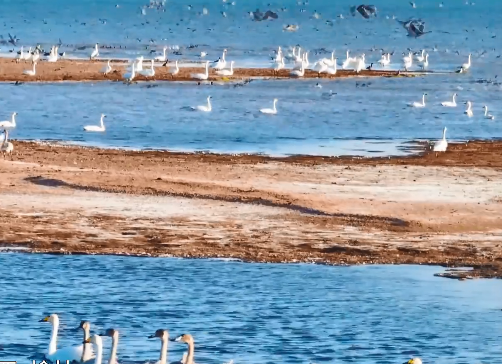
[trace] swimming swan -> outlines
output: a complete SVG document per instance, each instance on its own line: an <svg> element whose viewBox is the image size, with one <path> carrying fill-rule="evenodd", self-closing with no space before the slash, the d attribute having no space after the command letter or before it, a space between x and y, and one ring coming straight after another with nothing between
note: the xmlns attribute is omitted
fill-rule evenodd
<svg viewBox="0 0 502 364"><path fill-rule="evenodd" d="M454 92L452 101L446 101L441 103L442 106L447 107L455 107L457 106L456 99L457 94L455 93Z"/></svg>
<svg viewBox="0 0 502 364"><path fill-rule="evenodd" d="M488 108L485 104L484 109L484 118L487 119L494 120L495 118L494 116L488 113Z"/></svg>
<svg viewBox="0 0 502 364"><path fill-rule="evenodd" d="M221 76L232 76L234 72L233 69L234 61L231 61L230 65L230 69L225 69L216 71L216 75L217 74Z"/></svg>
<svg viewBox="0 0 502 364"><path fill-rule="evenodd" d="M89 338L85 340L84 339L84 344L86 344L90 343L95 345L96 349L96 355L94 360L94 364L102 364L102 358L103 350L102 339L99 335L95 334ZM87 361L86 364L90 364L93 362L91 361Z"/></svg>
<svg viewBox="0 0 502 364"><path fill-rule="evenodd" d="M165 62L167 59L166 50L167 52L168 47L165 46L163 49L163 54L164 55L155 57L155 61Z"/></svg>
<svg viewBox="0 0 502 364"><path fill-rule="evenodd" d="M209 61L206 61L205 69L205 73L203 73L191 74L191 77L197 79L203 80L207 80L209 76Z"/></svg>
<svg viewBox="0 0 502 364"><path fill-rule="evenodd" d="M444 127L443 132L443 138L440 140L435 142L434 146L433 147L433 151L438 152L444 152L447 150L448 144L448 143L445 136L446 134L447 129L448 128ZM436 155L437 157L437 152Z"/></svg>
<svg viewBox="0 0 502 364"><path fill-rule="evenodd" d="M90 56L90 60L91 60L97 57L98 56L99 56L98 44L95 44L95 47Z"/></svg>
<svg viewBox="0 0 502 364"><path fill-rule="evenodd" d="M54 363L58 360L61 362L65 362L67 360L80 362L82 358L83 352L83 345L71 347L64 348L57 350L57 338L59 326L59 318L57 314L52 314L39 321L42 322L50 322L52 325L52 329L51 336L49 344L48 351L45 355L47 359Z"/></svg>
<svg viewBox="0 0 502 364"><path fill-rule="evenodd" d="M13 112L11 119L11 121L0 121L0 128L7 129L14 129L16 126L16 122L15 118L17 114L17 112Z"/></svg>
<svg viewBox="0 0 502 364"><path fill-rule="evenodd" d="M469 54L468 58L468 62L463 64L461 67L461 70L464 71L468 70L471 66L471 54Z"/></svg>
<svg viewBox="0 0 502 364"><path fill-rule="evenodd" d="M182 335L177 337L177 338L170 340L171 341L187 344L188 348L188 353L186 357L186 359L184 355L184 361L183 361L179 363L186 364L195 364L194 359L194 341L193 337L189 334L184 334ZM226 364L233 364L233 360L231 360Z"/></svg>
<svg viewBox="0 0 502 364"><path fill-rule="evenodd" d="M170 73L171 73L172 76L174 76L178 74L180 70L179 69L178 64L178 60L176 60L175 63L175 68L172 69Z"/></svg>
<svg viewBox="0 0 502 364"><path fill-rule="evenodd" d="M210 96L208 96L207 101L207 106L205 105L200 105L195 107L191 107L192 110L197 111L209 112L212 110L212 106L210 101L212 97Z"/></svg>
<svg viewBox="0 0 502 364"><path fill-rule="evenodd" d="M260 109L260 112L264 114L277 114L276 104L278 100L276 97L273 101L273 108L264 108Z"/></svg>
<svg viewBox="0 0 502 364"><path fill-rule="evenodd" d="M96 356L95 355L92 344L88 343L84 343L83 345L82 362L88 361L94 358ZM88 321L82 321L77 329L82 329L83 331L83 341L87 340L90 336L90 322Z"/></svg>
<svg viewBox="0 0 502 364"><path fill-rule="evenodd" d="M94 125L90 125L84 126L84 130L90 132L104 132L105 130L104 121L104 117L106 117L106 115L105 114L101 114L100 125L98 126Z"/></svg>
<svg viewBox="0 0 502 364"><path fill-rule="evenodd" d="M466 103L467 107L465 111L464 112L468 117L472 117L473 115L472 109L472 105L470 101L467 101Z"/></svg>
<svg viewBox="0 0 502 364"><path fill-rule="evenodd" d="M23 73L25 75L31 76L35 76L36 74L36 64L38 63L34 62L33 64L33 68L30 70L24 70Z"/></svg>
<svg viewBox="0 0 502 364"><path fill-rule="evenodd" d="M425 101L425 96L428 94L424 93L422 97L422 102L414 102L410 104L409 105L409 106L417 108L424 108L426 106Z"/></svg>
<svg viewBox="0 0 502 364"><path fill-rule="evenodd" d="M12 154L14 147L12 143L10 142L8 142L8 131L6 130L3 131L4 135L4 138L0 147L0 151L2 152L3 156L4 160L6 152L9 156L10 155L11 160L13 159Z"/></svg>
<svg viewBox="0 0 502 364"><path fill-rule="evenodd" d="M102 68L101 73L104 73L102 74L106 75L112 71L112 68L110 64L110 60L108 60L106 66Z"/></svg>
<svg viewBox="0 0 502 364"><path fill-rule="evenodd" d="M117 351L119 336L119 331L115 329L107 329L105 333L99 336L107 336L112 338L112 345L110 350L110 354L108 362L108 364L118 364L117 355Z"/></svg>

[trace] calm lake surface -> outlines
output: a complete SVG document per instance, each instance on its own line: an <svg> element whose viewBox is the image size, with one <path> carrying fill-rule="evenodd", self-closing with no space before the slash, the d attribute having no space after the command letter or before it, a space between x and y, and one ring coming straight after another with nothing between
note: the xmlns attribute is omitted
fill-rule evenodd
<svg viewBox="0 0 502 364"><path fill-rule="evenodd" d="M0 257L0 282L4 296L0 302L2 359L28 363L28 358L39 357L47 349L50 333L50 324L37 321L53 312L60 314L61 325L58 347L78 344L82 334L71 330L83 319L91 321L92 333L112 327L120 330L119 359L121 363L142 363L159 359L160 341L146 338L160 328L169 329L172 336L190 332L196 341L196 362L201 363L222 363L233 358L236 363L317 363L321 362L364 363L401 363L413 356L421 356L425 363L496 363L502 361L502 280L457 281L432 277L442 268L415 266L381 266L337 267L306 265L251 264L232 261L96 256L57 256L2 253ZM170 346L170 362L180 358L185 346L173 342ZM105 359L108 355L109 339L105 337Z"/></svg>
<svg viewBox="0 0 502 364"><path fill-rule="evenodd" d="M1 54L13 57L21 45L34 47L38 42L47 49L61 38L61 49L70 57L88 57L95 42L113 48L100 50L101 58L118 57L132 58L143 55L147 58L160 53L164 45L170 46L169 58L200 62L200 51L207 52L210 60L216 59L224 48L228 49L228 60L235 60L237 67L270 66L270 57L279 44L285 49L298 44L309 50L311 62L327 56L334 50L342 63L347 48L355 55L366 54L367 63L377 62L382 51L395 52L390 68L401 69L402 52L425 50L430 53L430 70L451 72L467 61L468 54L472 53L472 68L468 74L448 74L408 79L353 79L319 82L323 88L315 87L317 80L293 81L255 81L248 85L236 88L231 85L202 85L161 82L148 89L146 83L128 86L121 83L68 84L0 84L0 120L7 120L14 111L18 111L18 127L10 136L19 139L54 140L87 145L141 149L160 149L241 153L336 155L350 154L376 156L409 153L407 141L419 139L435 140L440 138L444 126L448 127L447 137L452 140L496 139L502 136L502 87L498 74L502 66L500 39L502 2L483 0L467 6L463 0L443 2L428 0L418 1L414 10L407 1L385 0L378 2L378 17L368 20L349 14L350 1L338 1L334 4L322 0L273 2L251 1L192 1L190 11L185 1L168 1L162 9L144 8L147 2L136 0L81 0L70 3L54 0L49 7L43 0L22 1L4 1L0 3ZM406 32L393 17L399 19L422 18L431 32L417 39L407 37ZM253 22L247 13L257 9L278 11L279 20ZM107 114L105 133L83 133L82 126L90 124L98 124L101 112ZM209 113L191 112L186 107L202 105L210 94L213 98L213 111ZM273 98L278 98L278 114L274 116L261 115L259 108L271 107ZM455 91L458 95L458 108L442 108L439 103L449 100ZM425 109L410 108L407 104L421 100L422 93L427 93ZM465 101L473 102L474 118L464 116ZM482 106L486 104L497 119L492 121L484 119ZM299 24L298 32L282 31L284 24ZM19 38L17 48L7 43L8 33ZM327 97L331 89L336 95Z"/></svg>

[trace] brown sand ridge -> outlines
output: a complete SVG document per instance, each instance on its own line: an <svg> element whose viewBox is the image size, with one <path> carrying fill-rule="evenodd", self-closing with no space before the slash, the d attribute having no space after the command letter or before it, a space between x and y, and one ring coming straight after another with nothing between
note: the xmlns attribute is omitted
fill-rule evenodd
<svg viewBox="0 0 502 364"><path fill-rule="evenodd" d="M331 264L436 264L452 267L462 266L475 267L473 271L447 272L450 277L502 277L502 142L472 142L465 144L451 144L447 153L437 156L426 150L423 155L401 158L358 158L306 157L274 158L252 155L187 154L164 151L148 151L142 152L65 146L15 141L14 161L0 159L0 240L5 247L27 247L30 251L69 254L123 254L190 257L229 257L258 262L309 262Z"/></svg>
<svg viewBox="0 0 502 364"><path fill-rule="evenodd" d="M24 70L32 69L32 62L19 61L9 58L0 58L0 82L8 82L33 82L80 81L123 81L123 75L128 72L129 65L123 61L111 61L113 71L106 76L100 72L107 63L103 60L60 60L54 63L43 61L37 63L35 76L23 75ZM290 78L290 70L283 69L276 73L272 68L234 68L234 75L223 77L217 75L212 68L209 72L209 81L234 80L239 80L256 77L273 78ZM170 73L171 67L163 67L161 63L157 63L155 69L155 77L149 78L138 74L135 81L196 81L190 75L194 73L205 73L204 66L200 65L192 67L181 67L179 74L173 77ZM306 70L303 78L339 78L359 76L370 77L411 77L424 73L372 70L364 70L357 74L352 70L339 70L335 75L319 74L315 71ZM143 61L143 69L150 69L150 61Z"/></svg>

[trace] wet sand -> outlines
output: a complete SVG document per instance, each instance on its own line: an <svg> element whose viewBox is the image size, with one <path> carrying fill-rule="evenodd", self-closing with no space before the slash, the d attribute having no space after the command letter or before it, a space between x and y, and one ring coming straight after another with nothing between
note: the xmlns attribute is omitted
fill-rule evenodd
<svg viewBox="0 0 502 364"><path fill-rule="evenodd" d="M0 82L26 82L87 81L123 81L123 75L129 72L129 64L123 61L111 61L113 71L106 76L100 72L106 64L106 60L60 60L54 64L40 60L37 64L35 76L23 75L24 70L32 69L32 63L25 61L18 62L10 58L0 58ZM214 70L210 68L208 81L242 80L252 78L290 78L290 70L283 69L276 73L272 68L234 68L234 75L222 77L217 75ZM155 76L150 78L138 74L135 81L197 81L190 74L206 72L203 65L191 67L180 67L179 75L173 76L170 73L172 66L164 66L157 61L155 69ZM364 70L357 74L352 70L338 70L337 75L320 74L311 70L306 70L303 78L339 78L359 76L364 77L412 77L425 73L371 70L373 71ZM143 70L150 69L150 61L143 61Z"/></svg>
<svg viewBox="0 0 502 364"><path fill-rule="evenodd" d="M451 267L462 266L475 267L473 271L447 272L450 277L502 277L502 142L473 142L449 146L449 151L438 156L424 148L424 155L398 158L308 157L271 158L253 155L228 155L176 153L165 151L132 151L90 148L13 141L15 148L14 161L0 159L0 217L1 245L11 248L26 247L29 251L62 254L124 254L202 258L233 258L256 262L306 262L330 264L436 264Z"/></svg>

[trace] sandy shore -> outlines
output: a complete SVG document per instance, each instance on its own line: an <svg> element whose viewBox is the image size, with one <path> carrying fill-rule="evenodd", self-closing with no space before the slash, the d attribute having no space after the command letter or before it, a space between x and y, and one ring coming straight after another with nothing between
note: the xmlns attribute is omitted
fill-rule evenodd
<svg viewBox="0 0 502 364"><path fill-rule="evenodd" d="M24 75L23 71L33 68L31 62L17 62L10 58L0 58L0 82L45 82L68 81L123 81L123 75L128 72L129 65L122 61L115 61L111 63L113 71L109 75L104 75L100 72L106 64L106 60L61 60L55 63L51 63L44 61L38 62L35 76ZM239 80L256 77L273 78L290 78L290 70L281 70L277 73L271 68L235 68L233 76L222 77L217 75L214 70L210 68L209 81L227 80ZM205 73L204 66L180 68L179 74L173 77L170 73L171 67L163 67L161 63L156 63L155 76L150 78L141 75L137 76L136 81L196 81L190 75L194 73ZM364 77L412 77L421 73L413 72L381 71L374 70L370 71L364 70L358 75L353 70L338 70L336 75L319 74L311 70L306 70L303 78L339 78L359 76ZM150 69L150 63L144 60L143 69Z"/></svg>
<svg viewBox="0 0 502 364"><path fill-rule="evenodd" d="M480 276L502 278L502 142L474 142L451 146L449 151L437 157L428 151L422 156L377 159L313 157L272 158L268 157L173 153L165 151L140 152L63 146L14 141L15 149L14 161L0 159L1 243L8 247L28 247L30 251L55 253L165 255L185 257L229 257L261 262L311 262L331 264L433 264L476 267L472 272L451 272L454 277Z"/></svg>

